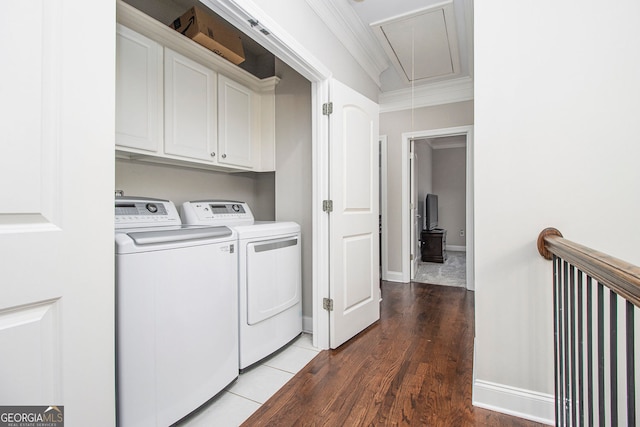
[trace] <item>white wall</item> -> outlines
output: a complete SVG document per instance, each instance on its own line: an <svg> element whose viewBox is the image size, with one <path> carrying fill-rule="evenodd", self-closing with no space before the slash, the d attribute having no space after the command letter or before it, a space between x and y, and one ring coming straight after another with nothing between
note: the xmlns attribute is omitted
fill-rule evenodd
<svg viewBox="0 0 640 427"><path fill-rule="evenodd" d="M124 0L125 2L151 16L167 25L171 24L175 19L183 14L188 8L183 5L178 4L175 0Z"/></svg>
<svg viewBox="0 0 640 427"><path fill-rule="evenodd" d="M402 272L402 236L401 227L402 223L401 206L402 171L402 142L401 137L402 133L407 132L473 125L473 100L437 106L418 108L413 113L408 110L380 114L380 134L388 137L387 157L388 165L387 176L388 194L387 199L388 231L388 246L387 250L388 264L388 270L394 272Z"/></svg>
<svg viewBox="0 0 640 427"><path fill-rule="evenodd" d="M140 162L118 159L116 163L115 178L115 189L123 190L126 196L142 196L168 199L172 201L179 207L183 202L191 200L214 199L221 199L238 200L247 202L251 208L256 220L275 220L275 207L274 196L275 190L273 173L241 173L233 174L174 166Z"/></svg>
<svg viewBox="0 0 640 427"><path fill-rule="evenodd" d="M466 147L460 148L449 148L433 150L433 193L438 194L439 216L439 228L447 229L447 245L466 247L466 237L460 236L459 232L466 229Z"/></svg>
<svg viewBox="0 0 640 427"><path fill-rule="evenodd" d="M311 209L312 197L312 163L311 108L311 83L281 61L276 61L276 74L282 79L276 88L276 150L275 199L276 219L280 221L294 221L300 224L302 240L302 306L303 316L310 320L312 316L312 213Z"/></svg>
<svg viewBox="0 0 640 427"><path fill-rule="evenodd" d="M474 399L479 403L512 409L485 385L490 384L546 394L553 394L552 265L537 254L536 239L543 227L556 226L567 238L640 265L640 252L637 247L640 236L640 194L638 190L640 149L636 127L640 113L640 1L622 0L611 4L593 1L558 1L518 2L507 0L492 0L475 3L475 170L476 338ZM527 415L554 416L547 405L542 409L524 405L519 410Z"/></svg>

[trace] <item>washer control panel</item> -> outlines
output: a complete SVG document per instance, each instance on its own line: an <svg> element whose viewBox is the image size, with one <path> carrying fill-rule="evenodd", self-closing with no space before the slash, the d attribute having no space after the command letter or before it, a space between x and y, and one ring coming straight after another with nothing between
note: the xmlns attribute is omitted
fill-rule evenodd
<svg viewBox="0 0 640 427"><path fill-rule="evenodd" d="M203 201L195 201L185 202L182 206L182 218L185 224L198 225L238 225L253 224L254 218L248 204L244 202L234 201L205 200Z"/></svg>
<svg viewBox="0 0 640 427"><path fill-rule="evenodd" d="M141 227L160 226L181 225L181 221L176 208L172 202L167 200L161 200L138 197L117 197L115 200L115 228L128 228Z"/></svg>

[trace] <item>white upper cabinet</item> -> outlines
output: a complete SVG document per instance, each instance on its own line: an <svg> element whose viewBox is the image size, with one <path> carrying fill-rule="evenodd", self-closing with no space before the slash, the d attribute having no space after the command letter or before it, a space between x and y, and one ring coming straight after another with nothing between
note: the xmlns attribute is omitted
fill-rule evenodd
<svg viewBox="0 0 640 427"><path fill-rule="evenodd" d="M260 79L124 2L117 0L117 94L116 153L118 157L159 163L176 164L189 167L230 171L275 171L275 87L280 79L276 77Z"/></svg>
<svg viewBox="0 0 640 427"><path fill-rule="evenodd" d="M121 25L117 25L116 50L116 145L136 149L153 152L158 152L162 142L162 116L163 112L162 99L162 46L154 41Z"/></svg>
<svg viewBox="0 0 640 427"><path fill-rule="evenodd" d="M254 160L253 137L259 130L254 129L253 118L255 114L251 111L256 105L255 95L247 88L224 76L220 75L218 81L218 111L219 139L218 144L220 157L218 159L218 163L254 168Z"/></svg>
<svg viewBox="0 0 640 427"><path fill-rule="evenodd" d="M164 82L165 110L165 154L181 156L211 162L215 160L217 143L217 137L216 72L169 49L165 49L165 77Z"/></svg>

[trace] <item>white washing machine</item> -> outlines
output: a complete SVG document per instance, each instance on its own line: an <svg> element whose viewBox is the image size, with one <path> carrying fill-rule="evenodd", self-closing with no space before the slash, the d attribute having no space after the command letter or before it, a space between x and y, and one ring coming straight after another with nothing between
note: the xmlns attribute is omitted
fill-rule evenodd
<svg viewBox="0 0 640 427"><path fill-rule="evenodd" d="M239 259L238 263L239 313L239 368L242 370L270 355L297 337L302 331L301 284L301 241L300 226L294 222L265 222L255 221L247 202L208 200L187 202L182 205L182 217L185 223L196 225L227 225L238 233Z"/></svg>
<svg viewBox="0 0 640 427"><path fill-rule="evenodd" d="M117 412L118 425L122 427L154 426L168 426L183 418L206 402L238 377L237 276L237 234L226 226L200 227L183 226L175 206L170 201L140 198L118 197L115 201L116 332Z"/></svg>

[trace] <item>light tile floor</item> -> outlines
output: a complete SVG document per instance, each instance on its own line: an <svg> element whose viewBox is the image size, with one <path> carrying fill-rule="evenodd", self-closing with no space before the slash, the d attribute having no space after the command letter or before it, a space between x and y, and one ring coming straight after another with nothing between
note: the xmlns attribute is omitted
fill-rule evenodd
<svg viewBox="0 0 640 427"><path fill-rule="evenodd" d="M179 427L234 427L240 425L311 360L321 351L313 346L311 334L303 334L285 348L256 366L241 374L237 380L230 385L196 413L179 423Z"/></svg>

